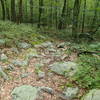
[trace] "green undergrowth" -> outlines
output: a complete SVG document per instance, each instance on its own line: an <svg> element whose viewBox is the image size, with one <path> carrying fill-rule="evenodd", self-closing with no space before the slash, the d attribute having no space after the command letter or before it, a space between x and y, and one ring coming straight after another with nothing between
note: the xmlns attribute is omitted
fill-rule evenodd
<svg viewBox="0 0 100 100"><path fill-rule="evenodd" d="M5 46L9 46L7 47L11 46L15 46L18 42L23 42L21 41L28 42L34 45L34 44L38 44L45 41L49 39L49 37L45 36L45 35L38 32L36 27L31 25L32 24L20 24L18 25L14 23L7 21L3 22L5 21L0 21L0 39L1 39L5 41Z"/></svg>

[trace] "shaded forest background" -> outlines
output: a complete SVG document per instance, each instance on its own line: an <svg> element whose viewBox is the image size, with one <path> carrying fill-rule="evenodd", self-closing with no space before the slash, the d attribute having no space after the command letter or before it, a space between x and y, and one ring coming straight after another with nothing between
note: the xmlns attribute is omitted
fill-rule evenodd
<svg viewBox="0 0 100 100"><path fill-rule="evenodd" d="M72 37L74 38L81 37L88 37L91 39L93 39L93 35L94 35L99 32L98 31L100 26L100 1L98 0L60 0L62 1L54 0L0 0L0 19L6 20L10 20L19 24L20 23L30 23L36 25L37 25L38 28L45 27L54 28L58 30L65 29L67 29L68 32L66 34L69 32L70 33L72 33ZM80 33L85 33L84 35ZM79 36L78 33L80 34ZM98 35L99 37L99 34Z"/></svg>

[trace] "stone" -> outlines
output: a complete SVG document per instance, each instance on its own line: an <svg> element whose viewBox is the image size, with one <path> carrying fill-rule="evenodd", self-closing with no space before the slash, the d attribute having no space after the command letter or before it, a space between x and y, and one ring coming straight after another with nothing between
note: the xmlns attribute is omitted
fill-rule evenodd
<svg viewBox="0 0 100 100"><path fill-rule="evenodd" d="M81 100L100 100L100 89L93 89L89 91L90 92L86 94Z"/></svg>
<svg viewBox="0 0 100 100"><path fill-rule="evenodd" d="M45 72L39 71L38 74L38 78L41 79L45 77Z"/></svg>
<svg viewBox="0 0 100 100"><path fill-rule="evenodd" d="M79 90L76 86L76 88L75 88L70 87L66 88L62 94L61 93L60 98L64 99L65 100L70 100L74 99L77 95L79 91Z"/></svg>
<svg viewBox="0 0 100 100"><path fill-rule="evenodd" d="M40 86L40 90L43 90L41 91L46 92L52 95L54 94L54 90L51 88L42 86L41 88Z"/></svg>
<svg viewBox="0 0 100 100"><path fill-rule="evenodd" d="M11 94L12 96L12 100L36 100L38 98L39 94L39 89L35 87L28 85L23 85L19 87L17 87L13 90Z"/></svg>
<svg viewBox="0 0 100 100"><path fill-rule="evenodd" d="M7 69L11 71L15 69L15 66L13 64L9 64L7 67Z"/></svg>
<svg viewBox="0 0 100 100"><path fill-rule="evenodd" d="M51 88L43 86L41 87L34 87L30 85L23 85L15 88L14 89L11 93L12 99L13 100L40 100L40 98L43 98L42 95L42 93L46 92L50 94L54 94L54 90ZM44 99L42 99L42 100L43 100Z"/></svg>
<svg viewBox="0 0 100 100"><path fill-rule="evenodd" d="M53 43L48 41L48 42L41 43L41 44L33 46L36 48L39 48L46 47L44 48L53 47Z"/></svg>
<svg viewBox="0 0 100 100"><path fill-rule="evenodd" d="M11 47L11 51L17 54L19 54L19 53L18 49L13 47L12 49Z"/></svg>
<svg viewBox="0 0 100 100"><path fill-rule="evenodd" d="M16 66L21 67L29 66L28 65L28 60L24 60L16 59L17 60L13 60L12 63L13 64Z"/></svg>
<svg viewBox="0 0 100 100"><path fill-rule="evenodd" d="M56 73L61 75L65 75L66 77L69 76L73 76L77 71L77 64L73 62L56 62L54 63L49 66L50 70Z"/></svg>
<svg viewBox="0 0 100 100"><path fill-rule="evenodd" d="M32 45L25 42L21 42L23 43L19 43L18 46L19 48L23 49L27 49L31 47L31 46Z"/></svg>
<svg viewBox="0 0 100 100"><path fill-rule="evenodd" d="M8 59L8 58L5 54L1 54L0 59L2 61L7 61Z"/></svg>
<svg viewBox="0 0 100 100"><path fill-rule="evenodd" d="M9 80L9 78L7 74L3 71L2 66L0 66L0 76L4 78L5 80Z"/></svg>
<svg viewBox="0 0 100 100"><path fill-rule="evenodd" d="M22 79L23 78L24 78L29 76L33 73L24 73L20 75Z"/></svg>

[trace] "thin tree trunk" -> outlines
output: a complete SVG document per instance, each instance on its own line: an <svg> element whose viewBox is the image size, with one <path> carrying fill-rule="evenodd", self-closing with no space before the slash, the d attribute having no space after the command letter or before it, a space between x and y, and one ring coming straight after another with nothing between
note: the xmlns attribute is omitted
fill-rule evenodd
<svg viewBox="0 0 100 100"><path fill-rule="evenodd" d="M80 10L80 0L75 0L74 4L73 13L73 18L72 31L72 36L73 38L77 38L78 28L78 21Z"/></svg>
<svg viewBox="0 0 100 100"><path fill-rule="evenodd" d="M18 23L21 23L22 21L23 15L22 6L22 2L24 1L20 0L19 1L19 14L18 19Z"/></svg>
<svg viewBox="0 0 100 100"><path fill-rule="evenodd" d="M9 7L7 0L5 0L5 4L6 8L7 19L10 20L10 15L9 9L8 5Z"/></svg>
<svg viewBox="0 0 100 100"><path fill-rule="evenodd" d="M30 21L33 25L33 0L30 0Z"/></svg>
<svg viewBox="0 0 100 100"><path fill-rule="evenodd" d="M1 2L2 10L2 14L3 18L1 19L5 20L6 16L5 18L5 9L4 0L0 0Z"/></svg>
<svg viewBox="0 0 100 100"><path fill-rule="evenodd" d="M41 18L42 12L43 8L42 10L43 4L43 0L39 0L39 13L38 24L38 28L40 28L41 24Z"/></svg>
<svg viewBox="0 0 100 100"><path fill-rule="evenodd" d="M11 21L14 21L15 23L16 19L16 13L15 4L15 0L11 0Z"/></svg>
<svg viewBox="0 0 100 100"><path fill-rule="evenodd" d="M84 28L85 20L86 8L86 0L84 0L84 9L83 14L82 27L82 33L84 33Z"/></svg>
<svg viewBox="0 0 100 100"><path fill-rule="evenodd" d="M62 12L61 17L59 22L58 29L62 29L63 27L63 22L65 22L61 19L64 19L66 11L66 4L67 0L64 0L64 2Z"/></svg>

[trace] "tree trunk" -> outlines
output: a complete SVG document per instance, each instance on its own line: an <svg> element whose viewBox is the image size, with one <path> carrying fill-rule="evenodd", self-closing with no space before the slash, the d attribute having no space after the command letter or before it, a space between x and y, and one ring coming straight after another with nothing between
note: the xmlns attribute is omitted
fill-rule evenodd
<svg viewBox="0 0 100 100"><path fill-rule="evenodd" d="M16 19L16 13L15 4L15 0L11 0L11 21L14 21L15 23Z"/></svg>
<svg viewBox="0 0 100 100"><path fill-rule="evenodd" d="M59 22L58 29L62 29L63 27L64 20L63 20L65 16L66 10L66 1L68 0L64 0L64 2L62 12L61 17Z"/></svg>
<svg viewBox="0 0 100 100"><path fill-rule="evenodd" d="M6 8L7 19L10 20L10 15L9 8L7 0L5 0L5 4Z"/></svg>
<svg viewBox="0 0 100 100"><path fill-rule="evenodd" d="M5 9L4 0L0 0L1 1L2 13L3 18L1 19L5 20L6 16L5 18Z"/></svg>
<svg viewBox="0 0 100 100"><path fill-rule="evenodd" d="M41 18L42 12L43 8L42 10L43 4L43 0L39 0L39 13L38 24L38 28L40 28L41 24Z"/></svg>
<svg viewBox="0 0 100 100"><path fill-rule="evenodd" d="M82 27L82 33L84 33L84 28L85 20L86 8L86 0L84 0L84 9L83 14Z"/></svg>
<svg viewBox="0 0 100 100"><path fill-rule="evenodd" d="M73 13L73 17L72 30L72 36L73 38L77 38L78 28L78 21L80 10L80 0L75 0L74 4Z"/></svg>
<svg viewBox="0 0 100 100"><path fill-rule="evenodd" d="M33 0L30 0L30 21L33 25Z"/></svg>
<svg viewBox="0 0 100 100"><path fill-rule="evenodd" d="M23 14L22 7L22 0L19 0L19 12L18 19L18 23L21 23L23 18Z"/></svg>

